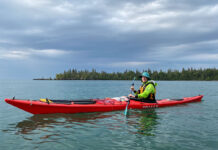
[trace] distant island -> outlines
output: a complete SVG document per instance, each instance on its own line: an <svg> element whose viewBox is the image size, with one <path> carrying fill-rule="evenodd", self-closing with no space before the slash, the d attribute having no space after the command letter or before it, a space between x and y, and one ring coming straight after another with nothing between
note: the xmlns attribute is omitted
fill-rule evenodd
<svg viewBox="0 0 218 150"><path fill-rule="evenodd" d="M53 80L51 77L49 78L35 78L32 80Z"/></svg>
<svg viewBox="0 0 218 150"><path fill-rule="evenodd" d="M104 71L98 72L94 69L91 70L93 71L84 70L70 69L67 71L62 72L64 73L58 73L54 79L50 78L37 78L32 80L131 80L135 77L140 77L141 73L140 71L136 70L137 71L127 70L123 71L125 72L118 72L108 73ZM208 81L213 80L218 80L218 69L214 68L200 69L195 69L191 68L185 69L183 68L181 71L177 70L173 70L169 69L166 71L158 70L160 71L148 69L149 70L143 70L142 72L147 71L150 75L153 80L204 80Z"/></svg>

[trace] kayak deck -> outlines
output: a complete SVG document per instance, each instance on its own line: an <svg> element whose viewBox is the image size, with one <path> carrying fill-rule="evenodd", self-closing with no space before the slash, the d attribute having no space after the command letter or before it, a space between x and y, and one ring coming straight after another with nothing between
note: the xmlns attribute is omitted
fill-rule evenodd
<svg viewBox="0 0 218 150"><path fill-rule="evenodd" d="M118 101L114 99L108 98L105 99L93 99L85 101L69 101L65 103L60 102L60 100L56 101L55 100L47 101L43 102L39 100L29 100L9 99L5 99L6 102L27 112L34 114L41 114L62 113L79 113L100 112L104 112L120 110L124 110L128 102L124 101ZM164 107L193 102L200 102L202 99L203 95L199 95L199 96L190 97L186 97L182 99L176 100L170 99L166 99L158 100L157 103L147 103L131 100L130 101L130 105L129 103L128 109L142 109L151 108Z"/></svg>

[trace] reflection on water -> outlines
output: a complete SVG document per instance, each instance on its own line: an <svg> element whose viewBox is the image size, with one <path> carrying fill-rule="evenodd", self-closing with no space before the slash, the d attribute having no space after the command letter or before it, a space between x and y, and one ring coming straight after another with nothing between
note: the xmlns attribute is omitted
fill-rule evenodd
<svg viewBox="0 0 218 150"><path fill-rule="evenodd" d="M52 142L59 142L64 139L70 141L74 140L75 137L79 138L81 135L94 136L98 134L103 137L109 136L108 133L117 134L120 136L124 136L125 134L135 134L147 136L154 136L155 127L157 123L158 116L154 109L150 109L146 110L130 110L131 112L129 116L125 117L121 111L112 112L106 113L92 113L70 114L58 114L38 115L34 115L18 123L9 125L8 129L3 132L12 132L20 136L25 140L31 140L37 143L37 144L41 143ZM125 133L122 135L119 133ZM124 138L126 137L119 137Z"/></svg>
<svg viewBox="0 0 218 150"><path fill-rule="evenodd" d="M218 130L217 126L218 122L217 115L218 109L217 82L205 81L202 87L202 81L159 81L158 91L160 98L180 98L186 96L194 96L200 94L205 94L203 103L188 104L186 107L181 106L175 107L169 107L152 110L129 110L130 114L127 118L124 116L122 111L103 113L98 113L67 115L63 114L45 115L36 115L32 116L5 103L2 99L15 96L26 99L37 99L43 97L49 97L55 99L87 98L96 97L104 98L105 97L114 97L127 94L130 81L51 81L3 81L0 83L0 115L0 138L1 144L0 149L18 149L27 150L31 149L56 150L83 149L87 150L100 149L108 150L117 149L153 149L157 150L170 149L206 149L215 150L218 146L217 142ZM90 87L88 92L84 95L84 89ZM138 80L136 86L142 84ZM101 89L101 93L99 95L99 89Z"/></svg>
<svg viewBox="0 0 218 150"><path fill-rule="evenodd" d="M146 109L142 111L138 111L138 110L134 112L134 115L133 113L128 117L133 118L133 121L129 121L129 124L134 125L137 130L136 134L139 134L149 136L153 136L155 135L153 131L155 128L155 126L159 123L157 122L158 116L155 110L155 109L151 108L152 109ZM135 117L136 119L136 120L134 119Z"/></svg>
<svg viewBox="0 0 218 150"><path fill-rule="evenodd" d="M93 124L94 123L93 120L101 119L109 117L111 117L111 115L109 115L101 113L86 113L82 114L49 114L39 115L35 115L24 120L18 123L17 123L16 127L18 130L18 134L28 134L35 130L42 130L48 128L56 128L54 127L60 125L63 126L65 128L71 128L76 125L79 125L83 123Z"/></svg>

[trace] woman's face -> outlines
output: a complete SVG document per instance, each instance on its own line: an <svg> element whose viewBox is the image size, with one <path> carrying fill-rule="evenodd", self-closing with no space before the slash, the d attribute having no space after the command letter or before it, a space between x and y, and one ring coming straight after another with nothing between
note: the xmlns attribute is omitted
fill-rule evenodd
<svg viewBox="0 0 218 150"><path fill-rule="evenodd" d="M143 76L142 77L142 82L147 82L147 78Z"/></svg>

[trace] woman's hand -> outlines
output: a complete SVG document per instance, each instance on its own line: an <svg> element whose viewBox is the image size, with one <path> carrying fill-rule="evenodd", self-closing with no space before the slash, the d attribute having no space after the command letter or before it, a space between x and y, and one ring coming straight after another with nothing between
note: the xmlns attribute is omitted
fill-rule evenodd
<svg viewBox="0 0 218 150"><path fill-rule="evenodd" d="M129 94L128 97L132 97L135 98L135 96L131 94Z"/></svg>
<svg viewBox="0 0 218 150"><path fill-rule="evenodd" d="M131 89L133 91L135 91L134 86L131 86L130 90Z"/></svg>

